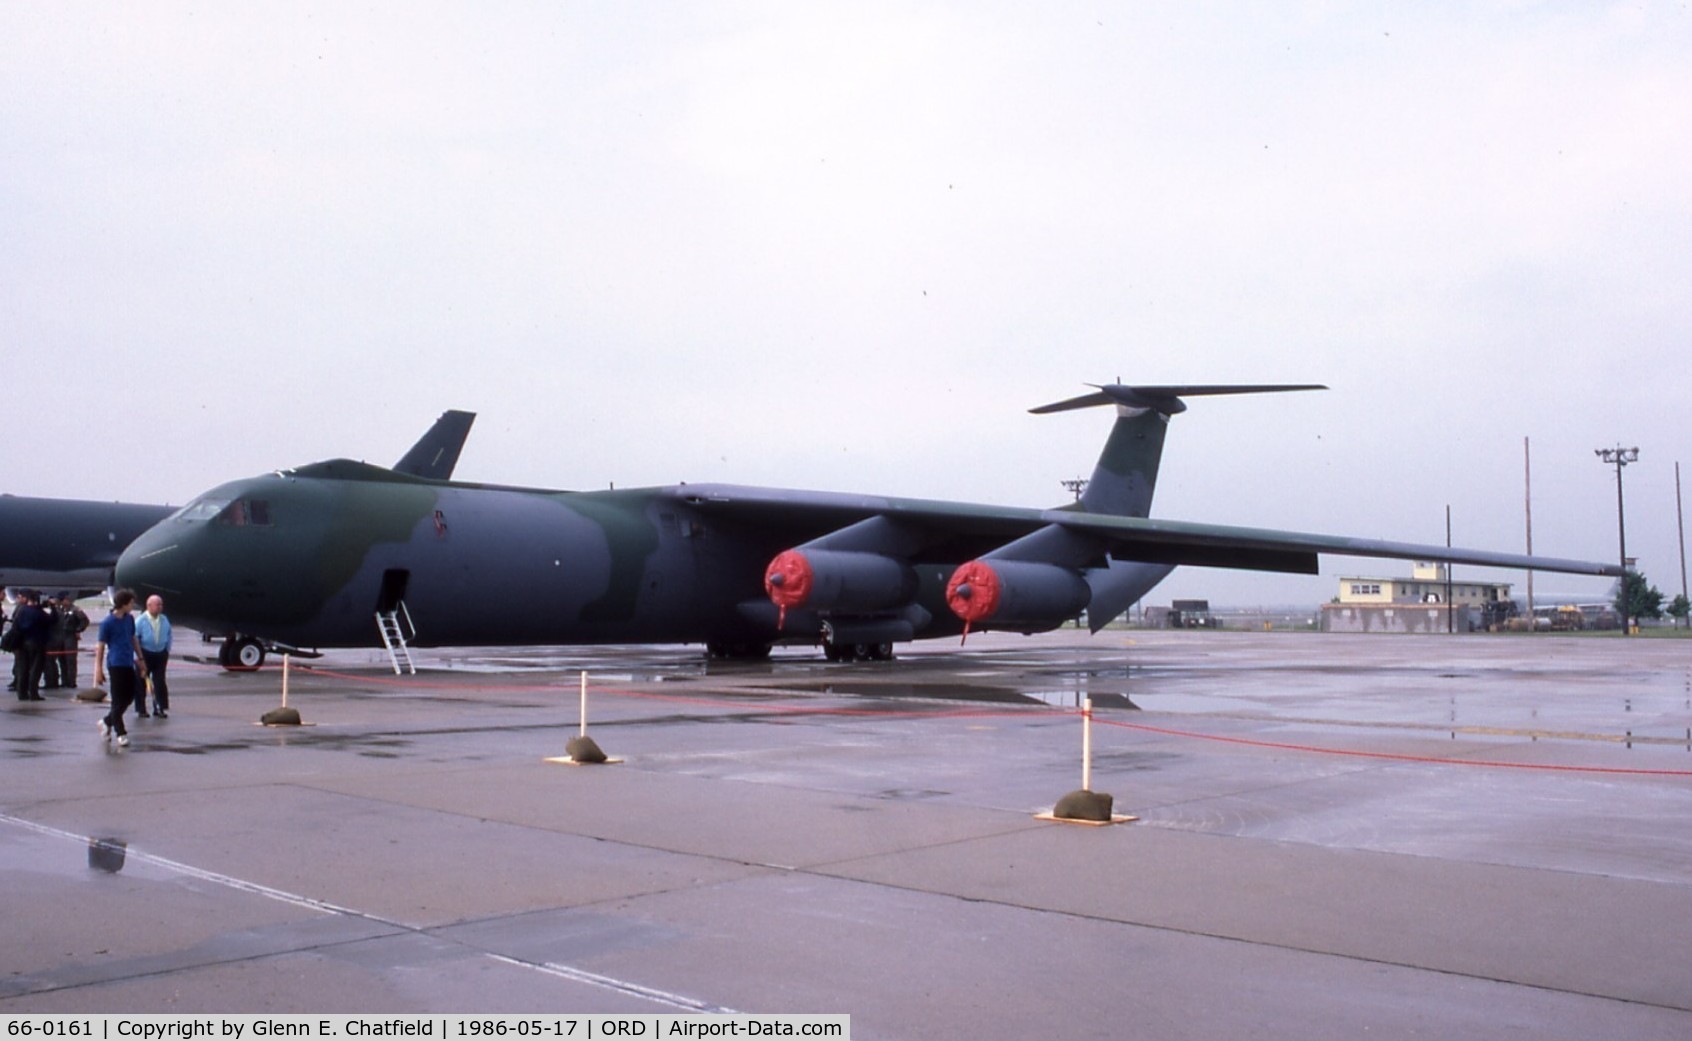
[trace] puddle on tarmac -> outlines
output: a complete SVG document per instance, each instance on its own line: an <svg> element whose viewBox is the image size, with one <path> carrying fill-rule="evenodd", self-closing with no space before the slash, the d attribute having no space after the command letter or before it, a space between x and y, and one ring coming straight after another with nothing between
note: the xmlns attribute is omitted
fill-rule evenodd
<svg viewBox="0 0 1692 1041"><path fill-rule="evenodd" d="M887 800L900 801L929 799L947 796L952 793L946 791L931 789L896 788L873 793L872 797Z"/></svg>
<svg viewBox="0 0 1692 1041"><path fill-rule="evenodd" d="M865 681L843 680L785 684L778 690L842 697L982 702L995 704L1048 705L1067 708L1079 707L1088 694L1072 690L1027 690L974 683L905 683L894 681ZM1126 695L1112 693L1091 694L1096 708L1138 709Z"/></svg>

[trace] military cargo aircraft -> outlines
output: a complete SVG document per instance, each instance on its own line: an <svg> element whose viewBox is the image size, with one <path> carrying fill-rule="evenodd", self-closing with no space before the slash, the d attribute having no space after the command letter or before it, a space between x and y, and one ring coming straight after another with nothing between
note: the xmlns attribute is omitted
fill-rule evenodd
<svg viewBox="0 0 1692 1041"><path fill-rule="evenodd" d="M178 510L174 506L0 495L0 587L71 591L77 598L96 594L111 586L115 565L124 549L141 533ZM429 479L450 479L475 416L473 412L446 411L394 467L395 471Z"/></svg>
<svg viewBox="0 0 1692 1041"><path fill-rule="evenodd" d="M1168 420L1186 409L1183 397L1320 389L1316 386L1124 386L1118 382L1033 412L1114 405L1118 416L1080 500L1054 509L1016 508L864 495L706 484L578 492L447 482L338 458L230 483L211 490L135 540L118 560L117 580L141 593L161 592L180 624L242 635L232 643L237 662L255 667L265 648L390 647L399 670L405 647L700 642L713 657L757 658L784 643L817 644L832 661L888 658L897 642L991 630L1038 633L1085 614L1096 633L1180 564L1317 574L1319 554L1400 558L1600 575L1617 574L1610 564L1148 518Z"/></svg>

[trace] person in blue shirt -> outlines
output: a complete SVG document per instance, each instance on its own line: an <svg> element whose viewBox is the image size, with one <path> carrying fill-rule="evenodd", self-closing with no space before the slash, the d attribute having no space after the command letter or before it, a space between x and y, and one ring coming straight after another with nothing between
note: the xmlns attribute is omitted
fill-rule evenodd
<svg viewBox="0 0 1692 1041"><path fill-rule="evenodd" d="M166 673L172 642L172 628L168 617L164 615L162 597L155 594L147 599L145 612L135 618L135 630L145 670L144 674L152 691L154 714L161 719L168 718L169 700ZM138 694L137 717L144 718L148 717L146 691L144 687Z"/></svg>
<svg viewBox="0 0 1692 1041"><path fill-rule="evenodd" d="M99 626L95 662L94 686L103 686L107 672L111 675L111 710L98 723L100 735L108 740L115 734L119 746L127 746L129 742L123 716L135 699L138 686L137 672L139 645L136 635L135 619L131 616L135 595L131 590L119 589L114 596L112 612Z"/></svg>

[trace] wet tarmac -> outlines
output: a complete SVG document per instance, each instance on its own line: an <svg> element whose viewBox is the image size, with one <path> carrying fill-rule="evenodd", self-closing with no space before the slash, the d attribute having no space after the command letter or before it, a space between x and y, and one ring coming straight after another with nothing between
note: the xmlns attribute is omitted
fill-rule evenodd
<svg viewBox="0 0 1692 1041"><path fill-rule="evenodd" d="M760 665L705 665L694 648L422 650L418 676L395 677L376 652L337 652L289 677L289 699L308 726L261 728L258 717L281 702L280 670L238 675L183 659L172 664L172 718L133 721L130 748L109 747L94 731L100 709L65 697L0 709L0 1012L850 1012L854 1038L1197 1037L1685 1038L1692 1035L1692 642L1568 637L1433 637L1106 631L914 646L894 662L841 665L795 649ZM1034 819L1081 782L1081 699L1095 699L1093 786L1141 821L1101 829ZM580 671L590 673L590 733L620 766L555 765L577 728Z"/></svg>

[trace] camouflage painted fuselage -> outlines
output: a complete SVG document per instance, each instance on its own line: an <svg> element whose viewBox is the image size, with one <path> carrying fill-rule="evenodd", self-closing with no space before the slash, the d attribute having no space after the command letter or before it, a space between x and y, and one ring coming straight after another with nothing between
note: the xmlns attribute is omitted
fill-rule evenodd
<svg viewBox="0 0 1692 1041"><path fill-rule="evenodd" d="M296 647L366 646L379 643L373 614L403 600L421 645L465 645L678 642L749 644L816 638L803 616L781 628L761 585L764 565L778 552L888 503L844 496L836 509L771 512L754 525L714 514L708 486L584 492L553 491L428 481L344 459L219 486L138 539L117 566L120 584L165 595L171 613L180 623L212 632L240 632ZM960 632L961 622L944 610L944 583L950 567L918 567L929 626L922 636Z"/></svg>

